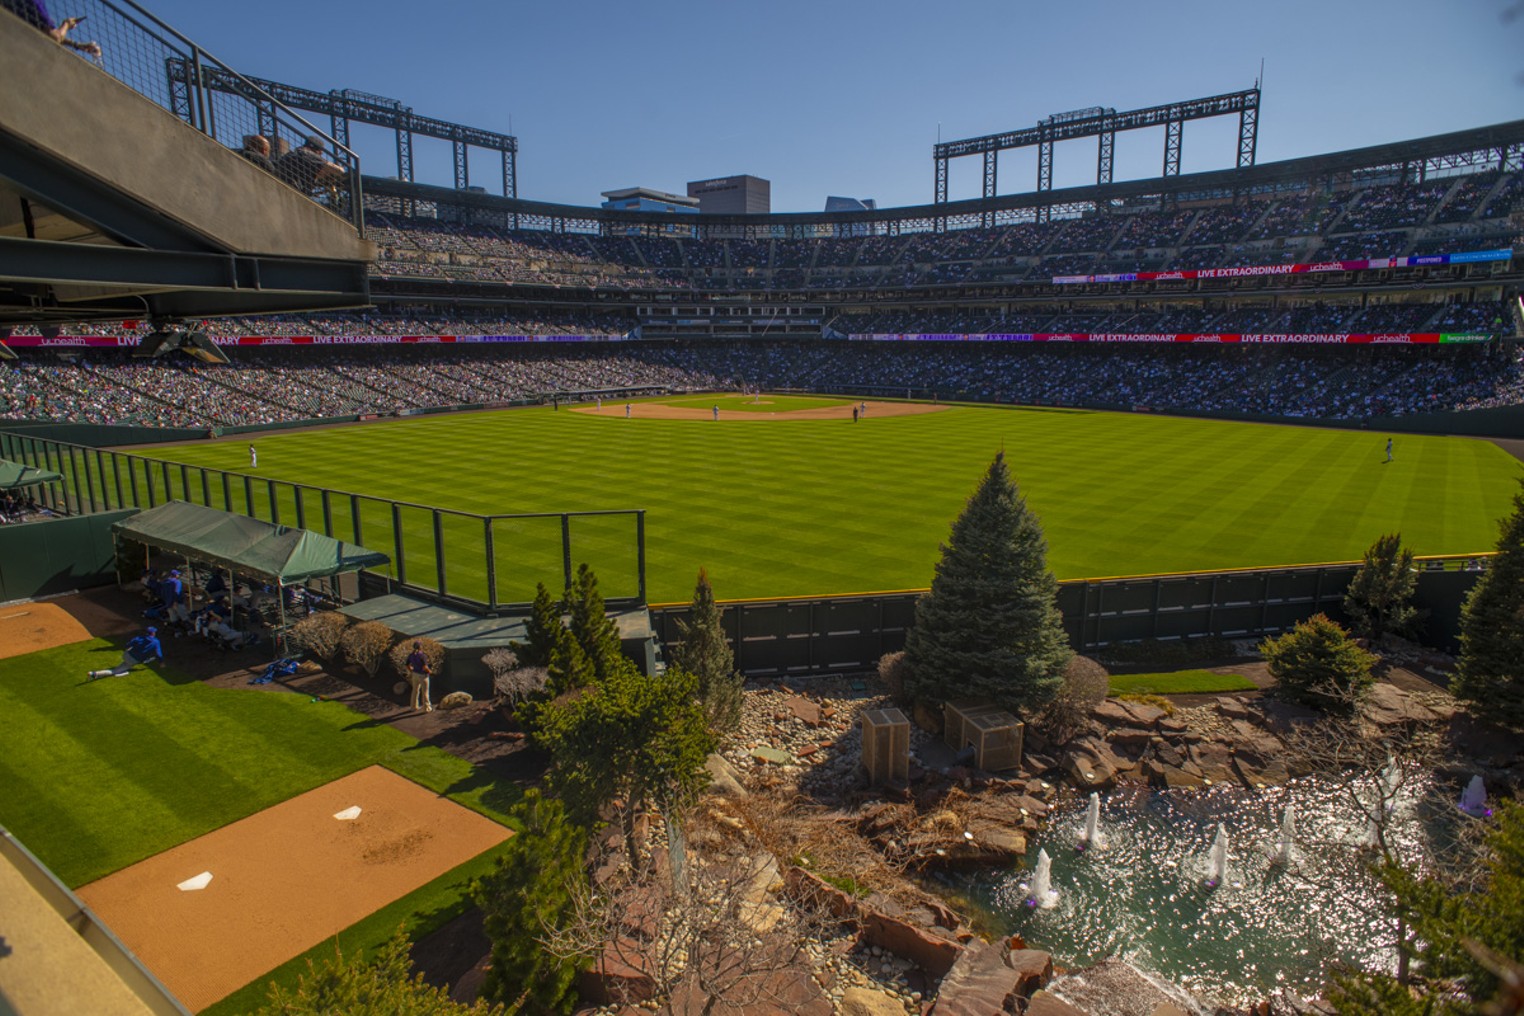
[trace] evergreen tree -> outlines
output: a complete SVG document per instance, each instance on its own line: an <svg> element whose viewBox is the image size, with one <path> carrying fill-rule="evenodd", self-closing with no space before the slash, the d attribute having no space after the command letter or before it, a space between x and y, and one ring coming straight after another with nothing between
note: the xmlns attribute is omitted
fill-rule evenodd
<svg viewBox="0 0 1524 1016"><path fill-rule="evenodd" d="M1377 659L1356 644L1342 627L1322 614L1317 614L1276 639L1265 639L1261 646L1271 676L1277 680L1277 694L1286 700L1301 702L1332 713L1349 713L1375 680L1370 671Z"/></svg>
<svg viewBox="0 0 1524 1016"><path fill-rule="evenodd" d="M609 672L615 661L623 658L617 626L607 615L604 600L599 591L596 575L584 562L578 568L575 579L566 593L570 630L591 663L594 672L600 680Z"/></svg>
<svg viewBox="0 0 1524 1016"><path fill-rule="evenodd" d="M1467 597L1461 614L1461 656L1449 688L1456 696L1486 711L1489 718L1515 728L1524 728L1524 479L1519 493L1514 495L1512 515L1502 521L1497 553Z"/></svg>
<svg viewBox="0 0 1524 1016"><path fill-rule="evenodd" d="M612 801L622 800L626 847L632 864L638 864L642 847L636 836L636 818L652 803L664 810L679 810L688 804L708 781L703 766L714 745L703 709L695 699L696 677L673 666L659 676L648 677L622 656L606 676L583 689L547 704L540 712L538 740L552 753L551 784L564 799L576 820L591 824Z"/></svg>
<svg viewBox="0 0 1524 1016"><path fill-rule="evenodd" d="M1382 535L1365 553L1362 565L1347 589L1344 604L1355 631L1362 636L1374 640L1386 634L1401 634L1410 630L1419 616L1411 601L1417 587L1418 575L1413 569L1413 551L1402 548L1400 534Z"/></svg>
<svg viewBox="0 0 1524 1016"><path fill-rule="evenodd" d="M452 1001L448 991L425 983L422 974L410 975L409 941L401 928L367 963L356 954L346 957L336 944L334 957L319 968L308 960L308 971L291 990L272 983L268 1002L255 1016L331 1016L340 1012L348 1016L506 1016L506 1010L481 1000L469 1006Z"/></svg>
<svg viewBox="0 0 1524 1016"><path fill-rule="evenodd" d="M907 634L905 650L909 670L906 691L912 697L940 702L967 697L987 699L1012 710L1042 706L1056 694L1071 652L1056 603L1058 583L1046 565L1046 545L1039 521L1019 494L1001 452L953 525L928 593L918 601L914 626Z"/></svg>
<svg viewBox="0 0 1524 1016"><path fill-rule="evenodd" d="M688 619L676 621L681 640L673 652L673 665L696 676L698 700L704 705L712 731L723 733L735 729L741 718L743 679L734 667L734 655L722 627L722 613L716 604L706 570L700 568Z"/></svg>
<svg viewBox="0 0 1524 1016"><path fill-rule="evenodd" d="M537 583L536 594L526 626L526 641L509 643L516 656L521 667L549 667L553 652L564 636L565 628L562 622L560 605L553 600L544 583Z"/></svg>
<svg viewBox="0 0 1524 1016"><path fill-rule="evenodd" d="M572 918L575 909L573 891L586 881L586 831L568 821L562 804L531 788L512 813L522 823L522 831L512 839L491 872L473 884L473 897L485 914L484 930L492 942L492 964L482 989L482 997L509 1005L514 1013L569 1013L577 1000L574 984L579 963L552 955L540 943Z"/></svg>

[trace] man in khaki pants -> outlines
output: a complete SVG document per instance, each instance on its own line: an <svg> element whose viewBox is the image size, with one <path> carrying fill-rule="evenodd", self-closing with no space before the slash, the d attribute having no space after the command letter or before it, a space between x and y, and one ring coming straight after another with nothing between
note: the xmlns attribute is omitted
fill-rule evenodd
<svg viewBox="0 0 1524 1016"><path fill-rule="evenodd" d="M411 708L416 711L432 712L433 708L430 697L430 686L431 668L419 642L415 640L412 652L407 659L408 679L411 686Z"/></svg>

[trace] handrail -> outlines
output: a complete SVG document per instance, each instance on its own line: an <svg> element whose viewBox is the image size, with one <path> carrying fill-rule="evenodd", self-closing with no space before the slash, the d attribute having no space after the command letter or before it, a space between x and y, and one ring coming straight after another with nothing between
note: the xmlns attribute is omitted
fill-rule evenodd
<svg viewBox="0 0 1524 1016"><path fill-rule="evenodd" d="M265 136L273 144L282 134L321 139L324 153L343 169L343 178L325 192L325 206L351 223L359 235L365 235L360 160L355 152L243 75L134 0L54 0L53 13L60 21L71 16L87 19L75 33L104 39L98 65L103 71L215 141L238 151L242 136ZM239 93L222 92L220 101L205 79L212 72L226 75L238 83ZM311 195L292 174L266 164L277 178Z"/></svg>

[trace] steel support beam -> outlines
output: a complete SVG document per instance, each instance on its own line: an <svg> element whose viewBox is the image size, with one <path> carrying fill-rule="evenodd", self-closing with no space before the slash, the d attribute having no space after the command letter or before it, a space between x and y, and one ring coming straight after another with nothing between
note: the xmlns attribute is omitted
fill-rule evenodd
<svg viewBox="0 0 1524 1016"><path fill-rule="evenodd" d="M512 198L517 198L516 155L512 152L505 150L501 153L502 163L503 187L503 195ZM515 228L517 228L517 222L515 217Z"/></svg>
<svg viewBox="0 0 1524 1016"><path fill-rule="evenodd" d="M398 175L399 179L414 183L413 155L412 146L412 133L404 126L399 126L396 133L397 159Z"/></svg>
<svg viewBox="0 0 1524 1016"><path fill-rule="evenodd" d="M456 138L452 143L455 189L464 191L469 185L468 149L466 143Z"/></svg>
<svg viewBox="0 0 1524 1016"><path fill-rule="evenodd" d="M946 203L948 199L948 160L944 157L934 158L935 171L934 202L938 204Z"/></svg>
<svg viewBox="0 0 1524 1016"><path fill-rule="evenodd" d="M1052 187L1053 155L1053 141L1046 139L1038 143L1038 169L1037 190L1041 192L1050 191Z"/></svg>
<svg viewBox="0 0 1524 1016"><path fill-rule="evenodd" d="M1098 185L1110 184L1113 180L1115 130L1103 130L1098 136L1097 176L1096 181Z"/></svg>
<svg viewBox="0 0 1524 1016"><path fill-rule="evenodd" d="M1163 163L1163 176L1179 176L1183 135L1183 120L1173 119L1167 122Z"/></svg>
<svg viewBox="0 0 1524 1016"><path fill-rule="evenodd" d="M1245 168L1254 165L1256 157L1258 106L1244 108L1240 113L1237 164L1237 168Z"/></svg>
<svg viewBox="0 0 1524 1016"><path fill-rule="evenodd" d="M984 199L991 199L996 196L998 187L997 181L998 165L997 167L998 151L992 149L984 153L983 192ZM986 211L981 217L981 224L983 228L991 228L993 224L993 211Z"/></svg>

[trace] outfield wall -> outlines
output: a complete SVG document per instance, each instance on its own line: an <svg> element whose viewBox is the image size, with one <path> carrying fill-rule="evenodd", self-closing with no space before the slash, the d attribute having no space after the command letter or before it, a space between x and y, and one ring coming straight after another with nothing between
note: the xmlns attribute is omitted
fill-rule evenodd
<svg viewBox="0 0 1524 1016"><path fill-rule="evenodd" d="M1319 611L1347 624L1343 596L1360 563L1352 562L1301 567L1060 582L1058 603L1071 645L1082 654L1116 642L1203 638L1256 638L1284 631ZM866 595L722 603L723 626L735 652L737 669L754 678L856 673L874 669L881 655L902 649L921 590ZM1453 651L1458 634L1461 603L1481 572L1473 569L1489 556L1422 559L1415 604L1427 612L1424 642ZM681 640L677 621L688 619L688 605L657 605L651 609L653 627L668 650Z"/></svg>
<svg viewBox="0 0 1524 1016"><path fill-rule="evenodd" d="M116 561L111 529L112 524L137 512L134 508L93 514L35 521L0 527L0 602L41 597L116 582Z"/></svg>

